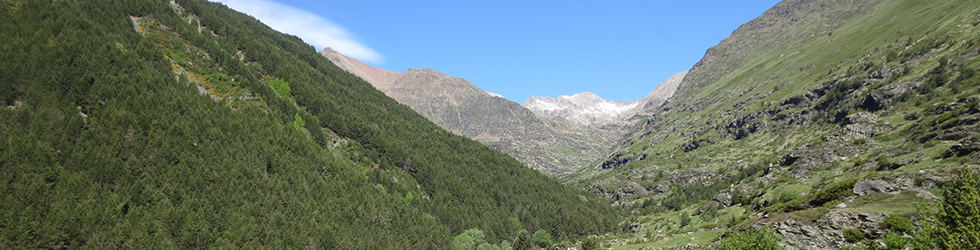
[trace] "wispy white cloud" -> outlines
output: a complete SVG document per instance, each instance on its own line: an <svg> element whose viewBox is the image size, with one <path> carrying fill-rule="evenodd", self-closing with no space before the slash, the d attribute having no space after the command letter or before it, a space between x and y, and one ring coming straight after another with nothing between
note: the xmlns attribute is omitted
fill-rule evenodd
<svg viewBox="0 0 980 250"><path fill-rule="evenodd" d="M249 14L278 31L298 36L308 43L319 49L330 47L341 53L359 60L374 63L382 63L384 59L382 55L357 41L353 35L342 27L316 14L271 1L263 0L210 0L222 3L233 9Z"/></svg>

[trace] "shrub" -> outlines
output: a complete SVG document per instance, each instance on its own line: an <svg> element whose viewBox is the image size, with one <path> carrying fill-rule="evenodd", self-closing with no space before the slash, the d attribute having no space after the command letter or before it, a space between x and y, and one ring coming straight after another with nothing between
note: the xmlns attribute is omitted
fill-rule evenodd
<svg viewBox="0 0 980 250"><path fill-rule="evenodd" d="M516 233L522 229L522 225L519 219L515 217L509 217L508 220L510 228L511 231Z"/></svg>
<svg viewBox="0 0 980 250"><path fill-rule="evenodd" d="M853 243L865 239L865 234L859 229L855 228L851 228L849 229L844 229L842 232L846 241Z"/></svg>
<svg viewBox="0 0 980 250"><path fill-rule="evenodd" d="M582 245L581 244L583 250L595 250L600 248L600 246L598 242L595 238L585 238L587 239L583 240Z"/></svg>
<svg viewBox="0 0 980 250"><path fill-rule="evenodd" d="M741 215L734 215L730 217L730 220L728 220L727 225L728 228L733 228L737 226L743 222L747 217L747 215L743 214Z"/></svg>
<svg viewBox="0 0 980 250"><path fill-rule="evenodd" d="M688 226L686 225L690 224L691 220L690 216L686 213L688 212L682 212L680 215L680 221L681 227Z"/></svg>
<svg viewBox="0 0 980 250"><path fill-rule="evenodd" d="M867 139L861 138L862 139L857 139L852 142L853 145L862 145L867 144Z"/></svg>
<svg viewBox="0 0 980 250"><path fill-rule="evenodd" d="M297 112L294 116L294 123L293 121L294 128L298 130L305 127L305 122Z"/></svg>
<svg viewBox="0 0 980 250"><path fill-rule="evenodd" d="M884 220L884 227L895 232L902 233L907 233L911 232L914 228L912 221L908 218L900 214L894 213L896 214L891 214L887 216Z"/></svg>
<svg viewBox="0 0 980 250"><path fill-rule="evenodd" d="M736 250L749 249L760 250L779 249L778 243L781 237L771 230L763 230L747 229L747 230L732 232L727 235L728 236L720 241L720 249L727 250Z"/></svg>
<svg viewBox="0 0 980 250"><path fill-rule="evenodd" d="M836 182L821 190L816 193L814 198L812 201L813 205L820 206L827 202L839 199L840 198L850 196L854 185L858 179L856 178L852 178L837 182Z"/></svg>
<svg viewBox="0 0 980 250"><path fill-rule="evenodd" d="M499 245L500 246L500 250L513 250L512 244L508 241L507 240L503 240Z"/></svg>
<svg viewBox="0 0 980 250"><path fill-rule="evenodd" d="M274 90L275 94L280 97L287 97L291 96L291 89L288 82L280 78L277 78L269 82L270 87Z"/></svg>
<svg viewBox="0 0 980 250"><path fill-rule="evenodd" d="M547 248L551 243L551 235L544 230L542 228L541 230L537 230L532 236L532 242L533 242L540 247L545 248Z"/></svg>
<svg viewBox="0 0 980 250"><path fill-rule="evenodd" d="M407 192L407 193L404 199L405 203L410 205L414 200L414 194L411 192Z"/></svg>
<svg viewBox="0 0 980 250"><path fill-rule="evenodd" d="M894 250L901 250L905 248L907 244L908 246L909 240L894 232L890 232L882 239L885 244L885 249Z"/></svg>

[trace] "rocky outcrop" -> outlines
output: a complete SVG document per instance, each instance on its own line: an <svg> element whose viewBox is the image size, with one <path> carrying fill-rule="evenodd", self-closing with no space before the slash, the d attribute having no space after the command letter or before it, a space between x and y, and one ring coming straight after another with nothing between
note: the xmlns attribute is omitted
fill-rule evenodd
<svg viewBox="0 0 980 250"><path fill-rule="evenodd" d="M899 194L903 190L910 188L905 183L896 185L882 180L858 180L854 185L853 189L853 193L859 196L867 195L872 193L876 193Z"/></svg>
<svg viewBox="0 0 980 250"><path fill-rule="evenodd" d="M647 189L638 183L631 181L622 182L617 178L608 178L601 181L594 183L590 188L593 194L601 198L609 200L625 200L638 197L642 197L648 195L649 193ZM627 204L632 204L632 201Z"/></svg>
<svg viewBox="0 0 980 250"><path fill-rule="evenodd" d="M792 219L759 223L755 227L766 228L772 228L785 239L786 249L834 249L843 247L849 244L844 238L842 231L846 229L857 228L870 238L881 238L885 232L880 226L881 222L887 214L881 212L867 213L858 213L845 208L828 212L815 221L809 222Z"/></svg>
<svg viewBox="0 0 980 250"><path fill-rule="evenodd" d="M628 182L621 185L616 191L616 195L623 198L630 198L646 196L648 193L646 189L641 185L635 182Z"/></svg>
<svg viewBox="0 0 980 250"><path fill-rule="evenodd" d="M728 190L721 190L717 195L716 194L712 200L713 201L715 201L722 205L727 206L728 206L732 205L732 201L733 197L729 192Z"/></svg>
<svg viewBox="0 0 980 250"><path fill-rule="evenodd" d="M715 171L703 169L695 168L676 171L671 173L670 178L671 183L684 183L685 187L692 185L700 185L707 186L713 184L712 179L717 175Z"/></svg>
<svg viewBox="0 0 980 250"><path fill-rule="evenodd" d="M645 154L637 154L631 153L627 151L618 151L605 156L606 160L600 163L595 167L598 169L608 169L617 168L629 162L643 160L648 156Z"/></svg>
<svg viewBox="0 0 980 250"><path fill-rule="evenodd" d="M664 193L670 191L670 182L668 181L662 181L655 184L648 186L647 189L649 192L658 193Z"/></svg>
<svg viewBox="0 0 980 250"><path fill-rule="evenodd" d="M963 156L968 155L974 152L980 151L980 142L969 139L965 139L960 141L956 144L952 145L943 155L944 158Z"/></svg>
<svg viewBox="0 0 980 250"><path fill-rule="evenodd" d="M861 112L848 115L844 118L842 126L831 132L827 139L828 141L839 142L854 141L854 140L870 138L877 134L892 129L889 127L880 127L876 126L878 119L876 115L866 112Z"/></svg>
<svg viewBox="0 0 980 250"><path fill-rule="evenodd" d="M849 144L837 144L822 144L818 146L814 146L807 144L799 147L794 151L784 156L778 163L783 166L791 166L790 171L794 177L799 178L808 176L813 168L817 166L829 163L848 159L861 152L859 148Z"/></svg>
<svg viewBox="0 0 980 250"><path fill-rule="evenodd" d="M891 176L877 177L872 179L858 180L853 187L852 190L855 195L862 196L878 193L882 193L894 195L898 195L904 192L912 192L918 197L929 200L939 200L941 199L928 190L936 187L937 185L941 185L947 181L945 177L938 176L930 171L921 171L915 174Z"/></svg>

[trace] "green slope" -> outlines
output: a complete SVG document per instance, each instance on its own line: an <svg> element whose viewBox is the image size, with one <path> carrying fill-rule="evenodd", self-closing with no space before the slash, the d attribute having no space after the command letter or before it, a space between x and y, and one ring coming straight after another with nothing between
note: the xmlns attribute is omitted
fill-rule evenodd
<svg viewBox="0 0 980 250"><path fill-rule="evenodd" d="M847 246L840 232L819 219L846 212L865 213L903 213L913 217L928 216L934 209L916 209L913 203L933 207L944 183L957 171L976 167L980 160L977 127L980 78L974 73L980 66L980 2L960 0L924 1L811 1L787 0L735 31L731 36L707 51L705 57L693 67L673 97L651 118L638 124L601 165L611 167L580 171L571 181L641 212L635 223L642 226L633 237L649 237L650 243L637 244L627 248L670 246L659 243L691 238L683 233L708 231L697 235L714 239L718 229L786 225L819 229L805 234L779 229L789 248L834 248ZM873 239L882 239L885 231L877 225L865 227ZM872 187L890 189L863 193Z"/></svg>
<svg viewBox="0 0 980 250"><path fill-rule="evenodd" d="M219 247L400 249L449 248L451 237L469 228L483 229L491 243L514 239L522 232L511 227L508 217L518 217L525 232L543 229L560 238L610 231L618 218L618 210L567 188L507 156L468 139L444 131L360 79L336 67L297 38L281 34L249 17L218 4L201 1L1 1L0 13L0 113L0 248L212 248Z"/></svg>

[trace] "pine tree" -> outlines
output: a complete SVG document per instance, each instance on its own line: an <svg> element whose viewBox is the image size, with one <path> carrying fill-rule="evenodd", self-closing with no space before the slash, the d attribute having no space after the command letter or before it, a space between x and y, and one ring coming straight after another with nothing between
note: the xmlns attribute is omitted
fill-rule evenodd
<svg viewBox="0 0 980 250"><path fill-rule="evenodd" d="M980 249L980 182L978 174L972 171L965 171L952 183L947 191L939 213L937 217L937 225L935 234L939 247L943 249Z"/></svg>

